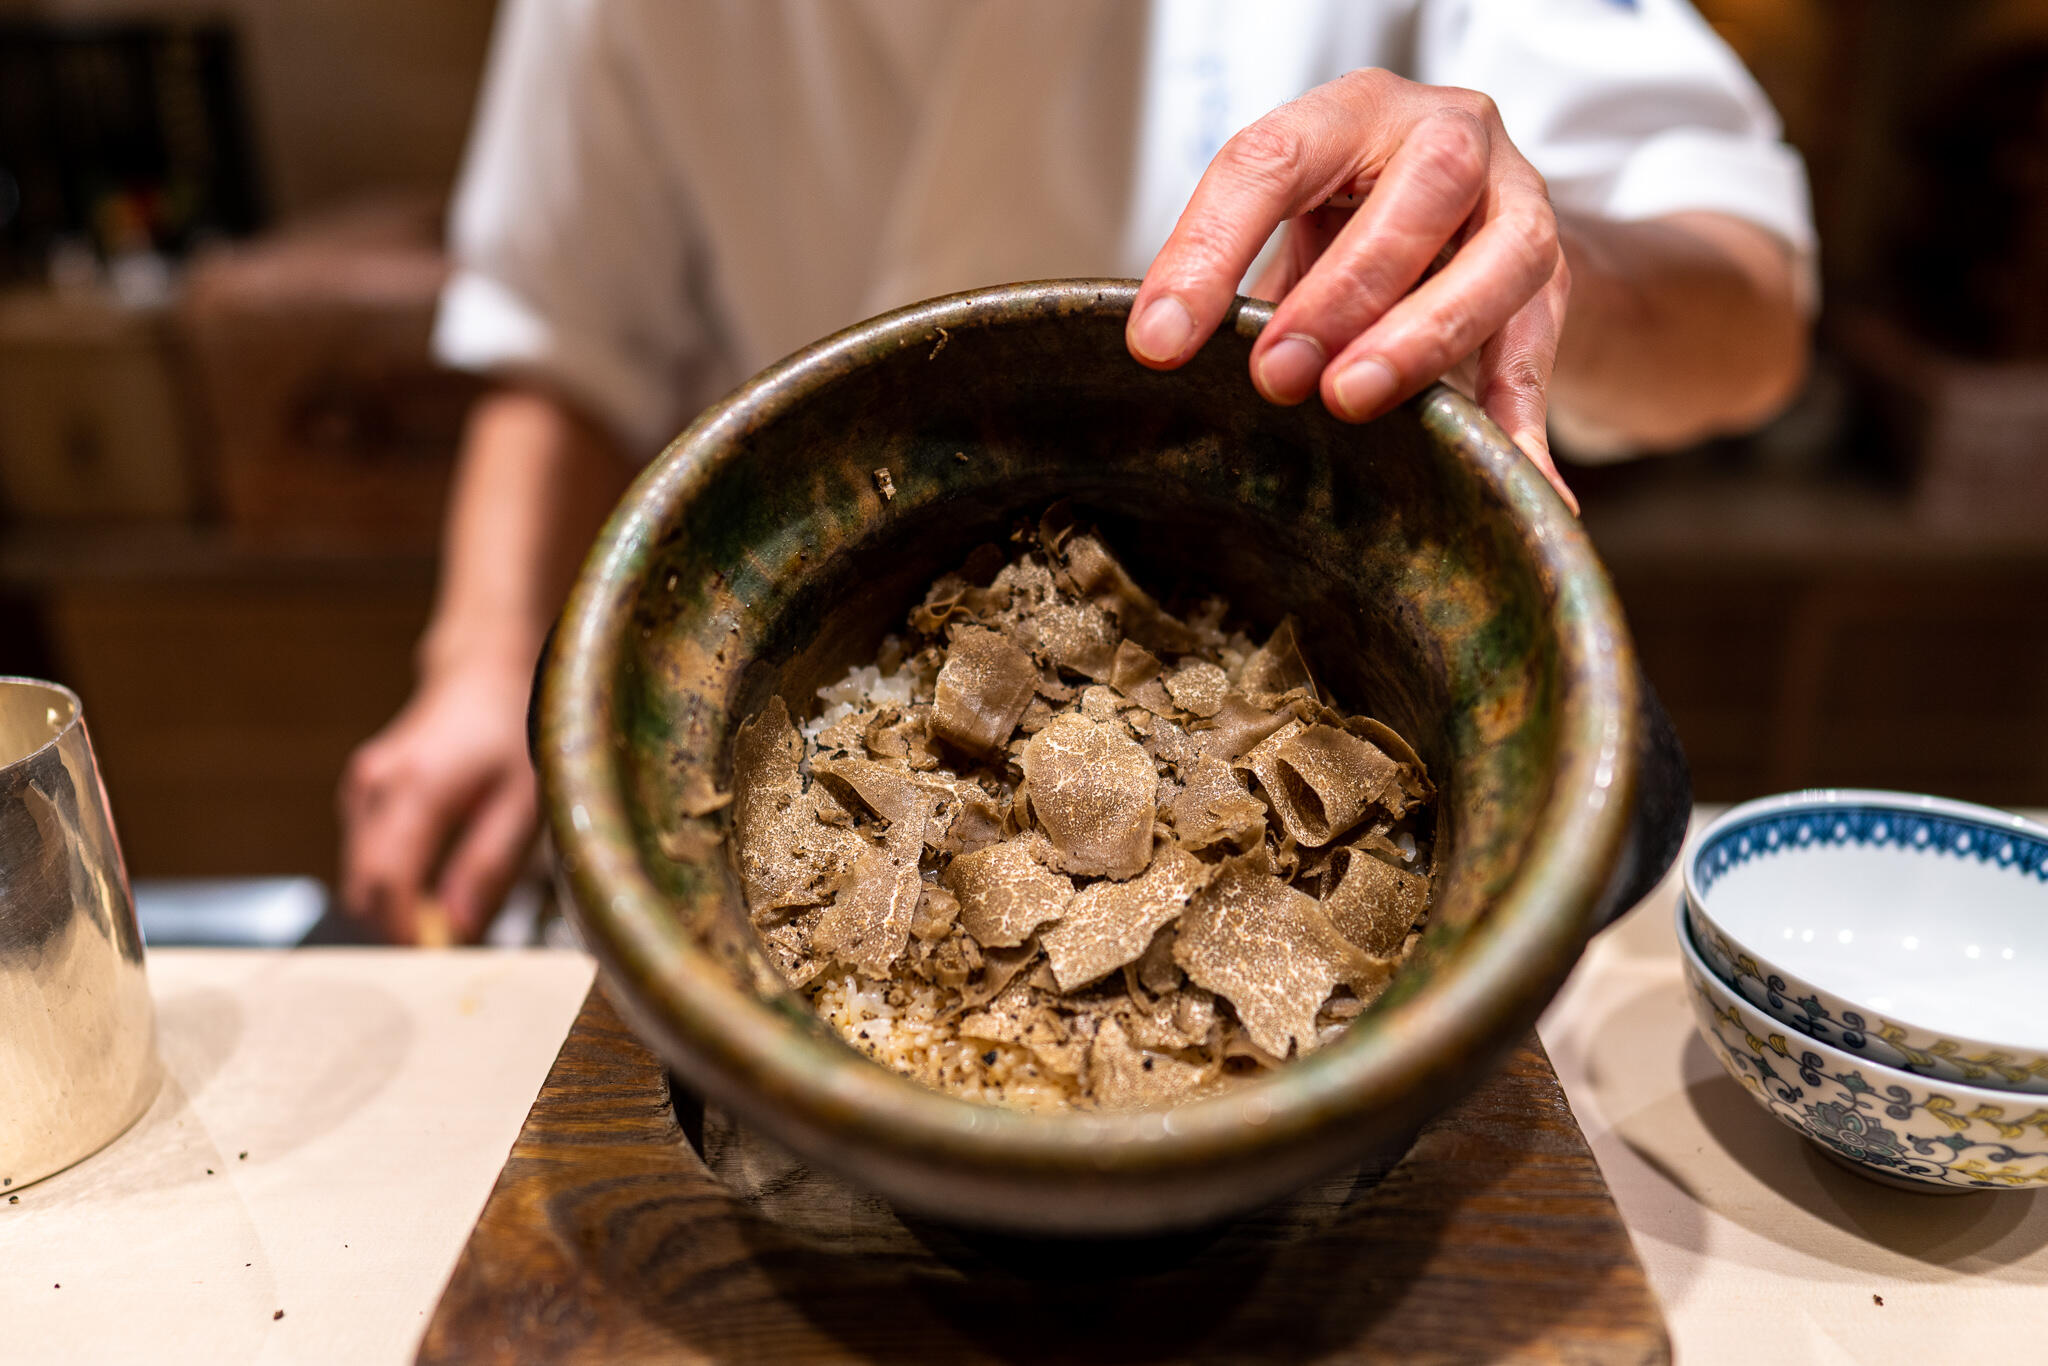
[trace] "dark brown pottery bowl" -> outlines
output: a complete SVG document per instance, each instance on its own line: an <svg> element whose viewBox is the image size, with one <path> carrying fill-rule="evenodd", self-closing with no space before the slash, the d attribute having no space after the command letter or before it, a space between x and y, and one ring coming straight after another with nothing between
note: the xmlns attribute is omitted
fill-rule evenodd
<svg viewBox="0 0 2048 1366"><path fill-rule="evenodd" d="M1467 400L1441 387L1363 428L1338 423L1313 403L1284 410L1261 401L1246 378L1248 348L1271 309L1242 300L1213 341L1180 372L1145 371L1124 350L1131 282L1059 281L990 289L915 305L844 331L770 369L706 412L638 481L608 524L576 583L542 680L537 747L549 819L577 921L621 1010L688 1083L790 1149L909 1208L957 1222L1054 1234L1137 1233L1197 1224L1260 1205L1354 1159L1388 1160L1525 1035L1599 923L1668 862L1684 820L1682 766L1663 775L1659 809L1638 810L1649 735L1631 643L1611 586L1579 526L1531 466ZM819 1025L755 949L709 799L728 782L733 729L778 692L801 714L816 687L869 657L935 575L1065 497L1157 591L1192 584L1223 593L1258 626L1296 612L1310 658L1337 699L1384 719L1414 741L1442 788L1432 922L1416 958L1339 1043L1226 1096L1163 1112L1041 1116L984 1107L929 1091L859 1056Z"/></svg>

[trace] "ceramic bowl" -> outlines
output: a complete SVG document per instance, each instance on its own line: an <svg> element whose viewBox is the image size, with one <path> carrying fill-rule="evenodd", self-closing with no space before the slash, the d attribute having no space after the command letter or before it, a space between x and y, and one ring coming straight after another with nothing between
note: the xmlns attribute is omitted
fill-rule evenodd
<svg viewBox="0 0 2048 1366"><path fill-rule="evenodd" d="M1011 286L931 301L853 327L768 370L706 412L635 484L601 535L571 595L539 693L537 763L572 911L623 1013L693 1088L798 1155L912 1210L959 1223L1064 1235L1147 1232L1201 1223L1257 1206L1353 1161L1393 1161L1428 1117L1458 1099L1525 1035L1597 924L1654 882L1687 816L1682 764L1645 715L1630 639L1610 585L1579 525L1531 466L1468 401L1441 387L1364 428L1338 423L1313 403L1286 410L1262 402L1246 379L1249 347L1271 309L1243 301L1185 369L1155 374L1129 360L1123 338L1133 282L1067 281ZM747 928L716 802L729 780L733 729L778 693L799 710L899 624L934 576L1063 497L1156 589L1197 584L1226 594L1256 629L1292 610L1334 696L1368 708L1413 740L1441 787L1432 922L1417 954L1384 997L1337 1043L1226 1095L1162 1112L1042 1115L977 1105L918 1086L846 1048L779 979Z"/></svg>
<svg viewBox="0 0 2048 1366"><path fill-rule="evenodd" d="M1926 1077L1890 1068L1789 1029L1751 1006L1708 966L1681 904L1676 923L1688 992L1699 1031L1723 1066L1771 1115L1816 1143L1826 1155L1860 1175L1885 1184L1932 1192L2020 1189L2048 1185L2048 1108L2031 1096Z"/></svg>
<svg viewBox="0 0 2048 1366"><path fill-rule="evenodd" d="M1916 794L1830 789L1766 798L1731 809L1706 828L1685 861L1685 903L1698 947L1713 970L1751 1005L1812 1039L1883 1065L1947 1082L2048 1094L2048 844L2048 829L1993 809Z"/></svg>

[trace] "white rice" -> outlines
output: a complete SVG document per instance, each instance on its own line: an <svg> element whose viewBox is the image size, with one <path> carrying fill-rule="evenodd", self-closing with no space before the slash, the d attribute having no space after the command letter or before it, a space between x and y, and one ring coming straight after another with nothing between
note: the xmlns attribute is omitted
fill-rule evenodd
<svg viewBox="0 0 2048 1366"><path fill-rule="evenodd" d="M893 1070L969 1100L1046 1110L1069 1109L1077 1095L1077 1085L1040 1065L1029 1049L1017 1044L961 1036L955 1019L940 1019L942 1000L938 989L919 980L877 981L850 969L838 967L816 980L806 989L817 1012L849 1045ZM872 665L854 666L843 679L816 690L822 706L819 716L800 724L808 760L816 757L822 732L848 716L915 704L916 676L908 660L888 675Z"/></svg>
<svg viewBox="0 0 2048 1366"><path fill-rule="evenodd" d="M968 1100L1039 1110L1071 1109L1079 1091L1074 1083L1043 1067L1028 1049L1018 1044L962 1037L954 1020L940 1020L938 990L923 982L878 983L846 968L824 975L808 989L816 1012L852 1047L894 1071Z"/></svg>
<svg viewBox="0 0 2048 1366"><path fill-rule="evenodd" d="M915 674L907 661L887 676L873 665L856 666L842 679L817 690L816 695L825 705L817 717L803 723L800 728L808 751L815 752L819 738L826 729L855 712L877 710L883 707L909 707L914 701Z"/></svg>
<svg viewBox="0 0 2048 1366"><path fill-rule="evenodd" d="M1078 1081L1047 1069L1025 1045L962 1036L956 1016L941 1019L942 998L938 988L919 980L877 981L846 967L834 967L805 988L818 1015L852 1047L897 1072L967 1100L1044 1111L1070 1110L1083 1101ZM874 665L854 666L843 679L816 690L822 706L819 716L801 723L806 763L817 756L823 731L850 715L913 706L917 681L908 659L886 676ZM1234 675L1253 645L1239 633L1222 650L1228 670ZM1404 860L1413 864L1419 853L1412 835L1404 829L1395 838ZM1332 1023L1318 1031L1325 1045L1341 1036L1348 1024Z"/></svg>

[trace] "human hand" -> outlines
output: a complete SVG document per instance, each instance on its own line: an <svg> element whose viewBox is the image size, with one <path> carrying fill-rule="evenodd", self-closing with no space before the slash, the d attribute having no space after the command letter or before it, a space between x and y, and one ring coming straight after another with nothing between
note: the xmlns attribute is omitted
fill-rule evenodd
<svg viewBox="0 0 2048 1366"><path fill-rule="evenodd" d="M396 718L352 754L338 795L344 827L343 905L351 915L374 920L387 939L407 944L421 940L423 903L437 900L456 939L471 943L481 936L523 863L537 827L537 788L526 750L525 715L532 665L515 650L487 659L470 659L428 675Z"/></svg>
<svg viewBox="0 0 2048 1366"><path fill-rule="evenodd" d="M1382 70L1360 70L1316 88L1243 129L1216 155L1140 287L1126 334L1131 354L1152 369L1182 365L1219 326L1240 281L1275 228L1287 224L1283 251L1252 292L1278 302L1272 318L1251 350L1252 381L1269 401L1292 406L1318 391L1331 414L1354 423L1375 418L1471 357L1473 396L1576 510L1551 458L1546 434L1547 392L1570 291L1569 274L1544 180L1510 143L1492 100L1474 91L1419 85Z"/></svg>

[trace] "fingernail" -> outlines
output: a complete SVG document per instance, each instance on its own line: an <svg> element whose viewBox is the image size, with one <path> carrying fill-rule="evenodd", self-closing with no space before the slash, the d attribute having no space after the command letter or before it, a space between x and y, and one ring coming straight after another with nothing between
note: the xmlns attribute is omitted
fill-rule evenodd
<svg viewBox="0 0 2048 1366"><path fill-rule="evenodd" d="M1531 462L1547 473L1552 461L1547 442L1547 435L1524 429L1513 433L1510 439Z"/></svg>
<svg viewBox="0 0 2048 1366"><path fill-rule="evenodd" d="M1269 401L1287 405L1299 403L1312 392L1327 360L1324 350L1315 339L1304 334L1289 333L1269 349L1261 359L1256 377L1259 388Z"/></svg>
<svg viewBox="0 0 2048 1366"><path fill-rule="evenodd" d="M1178 298L1167 294L1152 301L1131 325L1129 336L1131 345L1140 358L1162 364L1178 357L1193 333L1194 321L1191 312Z"/></svg>
<svg viewBox="0 0 2048 1366"><path fill-rule="evenodd" d="M1399 377L1389 365L1378 357L1368 357L1349 366L1334 382L1334 393L1340 417L1355 421L1373 416L1392 399L1399 387Z"/></svg>
<svg viewBox="0 0 2048 1366"><path fill-rule="evenodd" d="M1548 446L1547 434L1539 431L1522 430L1513 434L1511 440L1538 469L1557 492L1575 516L1580 514L1581 508L1575 495L1566 484L1556 467L1555 458Z"/></svg>

